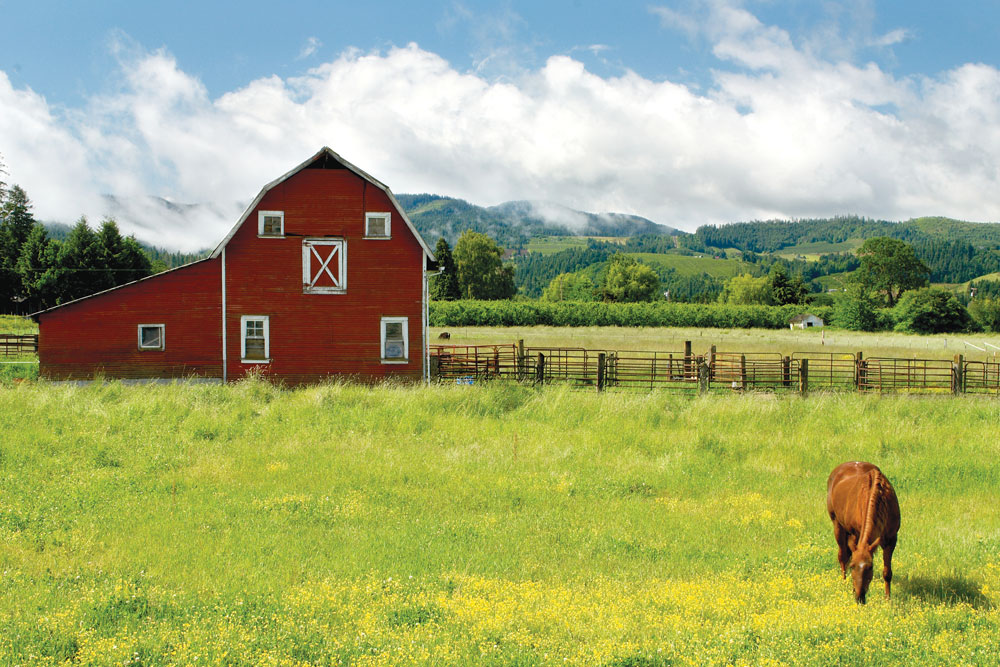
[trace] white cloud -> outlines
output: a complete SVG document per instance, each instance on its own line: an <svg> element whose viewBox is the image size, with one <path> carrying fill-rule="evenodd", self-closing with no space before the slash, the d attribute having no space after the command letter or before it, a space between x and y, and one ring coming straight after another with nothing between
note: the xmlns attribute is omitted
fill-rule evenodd
<svg viewBox="0 0 1000 667"><path fill-rule="evenodd" d="M297 59L302 60L310 57L316 53L322 44L321 40L313 36L308 38L298 54Z"/></svg>
<svg viewBox="0 0 1000 667"><path fill-rule="evenodd" d="M0 146L12 181L26 188L40 218L72 221L84 212L95 219L112 210L126 230L164 245L189 249L215 245L262 186L326 144L399 192L435 192L487 205L514 199L545 200L583 210L628 212L689 231L701 224L757 218L820 216L850 213L897 219L934 213L976 220L1000 220L1000 168L1000 71L987 65L968 65L928 78L898 78L876 66L826 58L795 44L787 32L765 25L743 8L716 2L702 28L722 63L704 94L670 81L652 81L629 71L618 77L600 77L569 56L552 56L541 68L500 80L456 70L442 58L413 44L378 54L350 50L296 78L263 78L215 98L166 51L138 53L122 61L123 86L117 93L93 96L85 108L60 110L29 89L15 89L0 71ZM147 196L203 207L166 212ZM110 210L105 194L115 195L118 206Z"/></svg>

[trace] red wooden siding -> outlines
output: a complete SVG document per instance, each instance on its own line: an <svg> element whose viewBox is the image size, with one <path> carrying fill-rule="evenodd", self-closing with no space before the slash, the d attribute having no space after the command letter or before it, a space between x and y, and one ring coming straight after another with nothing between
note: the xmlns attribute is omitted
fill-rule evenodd
<svg viewBox="0 0 1000 667"><path fill-rule="evenodd" d="M269 191L226 246L227 375L231 380L254 368L293 384L314 382L333 375L375 380L394 375L420 380L423 374L422 303L423 250L385 193L347 169L304 169ZM303 238L343 238L346 243L346 294L303 294L302 245ZM242 364L240 358L240 317L248 315L269 316L271 364ZM381 363L381 317L408 317L409 362L405 364ZM258 238L257 229L258 210L284 210L284 238ZM391 239L364 239L365 212L391 212Z"/></svg>
<svg viewBox="0 0 1000 667"><path fill-rule="evenodd" d="M267 191L232 234L220 256L38 314L40 330L39 353L41 375L54 379L89 379L100 373L107 377L140 378L199 376L235 380L253 369L289 384L311 383L336 375L373 382L391 376L419 380L424 374L423 282L425 251L386 192L348 168L301 168ZM346 290L340 293L305 293L303 287L303 239L327 240L328 244L317 244L318 252L326 258L335 239L345 244L337 251L346 255L346 270L334 268L315 285L330 292L346 281ZM241 318L245 316L267 316L270 360L266 364L241 362ZM383 317L408 318L408 360L404 363L381 362L381 321ZM139 324L164 324L165 350L138 350ZM391 212L390 238L365 239L365 212ZM262 237L258 234L258 211L283 211L285 235ZM312 165L342 166L326 148ZM322 264L310 258L311 273Z"/></svg>
<svg viewBox="0 0 1000 667"><path fill-rule="evenodd" d="M221 378L221 261L205 260L40 314L39 358L41 375L50 379L92 380L98 373L110 378L174 378L194 376ZM140 350L138 346L138 328L140 324L164 324L165 350Z"/></svg>

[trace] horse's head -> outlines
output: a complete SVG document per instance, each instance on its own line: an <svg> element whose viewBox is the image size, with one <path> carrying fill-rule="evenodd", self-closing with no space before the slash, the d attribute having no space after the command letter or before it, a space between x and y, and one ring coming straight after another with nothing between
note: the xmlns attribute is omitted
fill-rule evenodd
<svg viewBox="0 0 1000 667"><path fill-rule="evenodd" d="M852 555L850 566L856 601L861 604L866 604L866 595L873 576L873 552L880 540L876 540L872 545L858 545Z"/></svg>

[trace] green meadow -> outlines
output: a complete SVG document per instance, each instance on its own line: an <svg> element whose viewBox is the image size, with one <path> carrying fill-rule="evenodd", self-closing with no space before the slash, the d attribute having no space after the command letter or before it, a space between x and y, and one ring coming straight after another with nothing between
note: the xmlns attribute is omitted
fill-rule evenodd
<svg viewBox="0 0 1000 667"><path fill-rule="evenodd" d="M589 392L502 384L418 387L330 384L292 390L250 379L229 385L0 384L0 665L718 665L994 665L1000 646L1000 447L996 435L1000 406L997 399L761 394L689 397L667 393ZM826 476L835 465L851 458L877 462L898 489L902 516L891 603L883 600L878 574L867 606L858 606L840 575L824 502Z"/></svg>

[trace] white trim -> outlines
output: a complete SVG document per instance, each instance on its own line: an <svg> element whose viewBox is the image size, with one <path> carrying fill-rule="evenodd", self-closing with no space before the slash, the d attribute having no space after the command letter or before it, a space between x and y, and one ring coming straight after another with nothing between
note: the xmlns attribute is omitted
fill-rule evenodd
<svg viewBox="0 0 1000 667"><path fill-rule="evenodd" d="M406 214L404 210L388 187L343 158L328 147L324 147L314 155L282 176L267 184L250 204L227 235L214 250L210 257L214 258L219 256L224 248L270 190L307 167L323 155L328 155L346 168L383 191L387 196L398 214L407 226L430 261L436 261L433 253Z"/></svg>
<svg viewBox="0 0 1000 667"><path fill-rule="evenodd" d="M409 363L408 317L382 317L380 323L380 355L381 363L386 364L404 364ZM385 352L387 339L386 336L386 324L402 324L403 358L385 358Z"/></svg>
<svg viewBox="0 0 1000 667"><path fill-rule="evenodd" d="M261 238L284 238L285 233L284 226L284 211L265 211L263 210L258 212L258 236ZM280 232L277 234L267 234L264 230L265 217L275 217L275 216L280 218Z"/></svg>
<svg viewBox="0 0 1000 667"><path fill-rule="evenodd" d="M141 351L161 351L165 350L165 324L160 323L158 324L137 324L138 338L138 349ZM156 346L147 346L143 345L143 339L142 332L144 328L154 328L159 329L159 344Z"/></svg>
<svg viewBox="0 0 1000 667"><path fill-rule="evenodd" d="M302 281L304 294L342 294L347 292L347 242L343 239L313 238L302 240ZM325 274L331 281L333 286L316 286L317 281ZM321 264L319 268L313 275L312 268L314 256ZM324 256L316 248L327 246L329 250ZM336 260L336 276L330 269L330 263Z"/></svg>
<svg viewBox="0 0 1000 667"><path fill-rule="evenodd" d="M226 281L226 258L225 249L223 249L221 257L221 284L222 290L221 295L222 301L221 305L222 317L222 382L227 383L227 334L226 311L227 302Z"/></svg>
<svg viewBox="0 0 1000 667"><path fill-rule="evenodd" d="M247 315L241 317L241 362L246 364L259 363L271 363L269 344L269 316L259 315ZM250 321L263 321L264 359L250 359L246 358L246 324Z"/></svg>
<svg viewBox="0 0 1000 667"><path fill-rule="evenodd" d="M368 240L387 240L391 238L391 212L365 212L364 238ZM385 233L382 235L372 235L369 230L369 223L374 218L384 218L385 222Z"/></svg>

